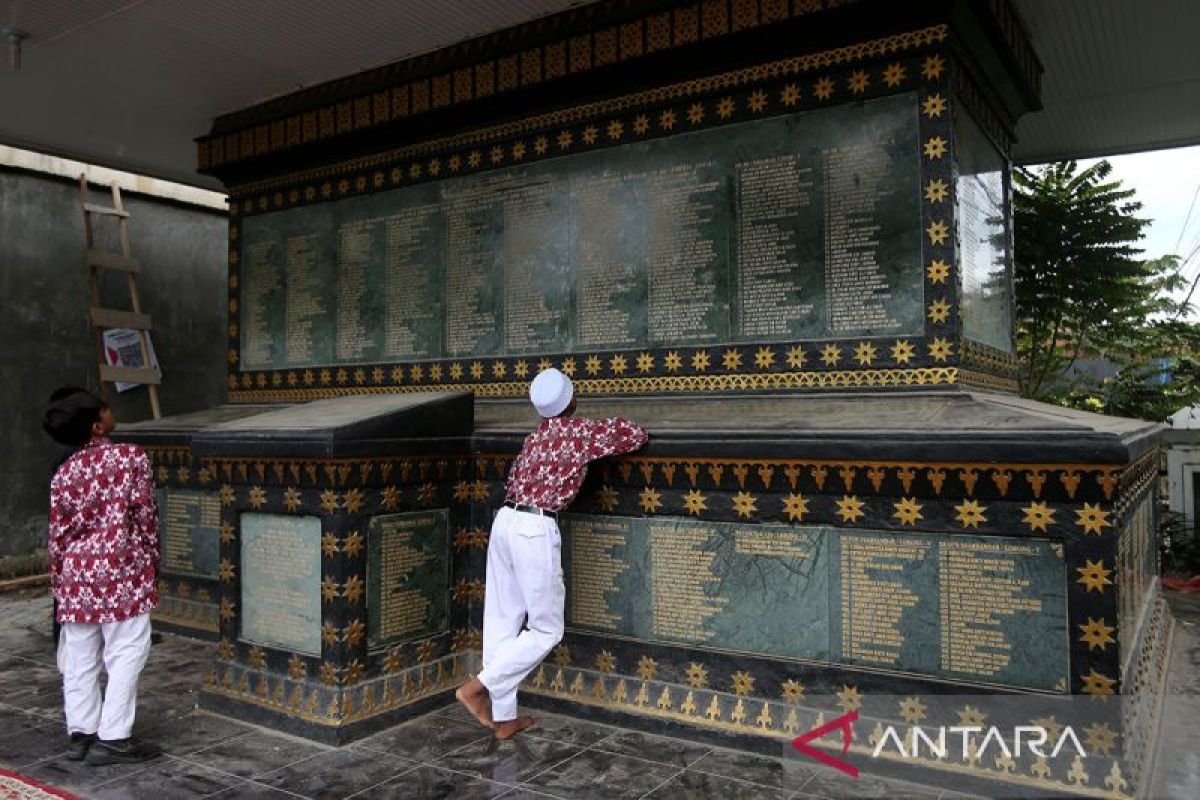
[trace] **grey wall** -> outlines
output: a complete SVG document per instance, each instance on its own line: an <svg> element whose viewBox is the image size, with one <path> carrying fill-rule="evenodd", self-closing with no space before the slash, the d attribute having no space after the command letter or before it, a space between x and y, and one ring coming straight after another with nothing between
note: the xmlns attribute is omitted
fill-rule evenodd
<svg viewBox="0 0 1200 800"><path fill-rule="evenodd" d="M22 554L45 545L48 469L59 448L40 430L46 398L58 386L71 383L98 389L97 353L87 316L90 300L84 256L83 222L76 183L44 175L0 167L0 407L5 421L0 427L0 555ZM227 216L213 211L126 193L122 197L131 215L129 224L131 251L144 268L139 283L143 311L150 313L154 323L153 339L164 373L160 396L164 416L211 407L225 401ZM132 422L150 417L147 389L139 387L115 397L112 404L118 420ZM109 307L128 309L128 296L121 273L109 273L106 279ZM97 217L98 246L116 250L115 221ZM111 205L109 194L93 189L93 202Z"/></svg>

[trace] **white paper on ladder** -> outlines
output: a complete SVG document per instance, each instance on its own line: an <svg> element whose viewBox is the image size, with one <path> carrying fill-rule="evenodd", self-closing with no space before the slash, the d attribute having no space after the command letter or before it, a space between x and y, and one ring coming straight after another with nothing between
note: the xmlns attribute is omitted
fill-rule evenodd
<svg viewBox="0 0 1200 800"><path fill-rule="evenodd" d="M111 366L124 366L138 368L144 367L137 329L108 329L104 331L105 357L106 363ZM152 369L160 368L149 330L146 335ZM117 392L124 392L142 384L128 383L114 383Z"/></svg>

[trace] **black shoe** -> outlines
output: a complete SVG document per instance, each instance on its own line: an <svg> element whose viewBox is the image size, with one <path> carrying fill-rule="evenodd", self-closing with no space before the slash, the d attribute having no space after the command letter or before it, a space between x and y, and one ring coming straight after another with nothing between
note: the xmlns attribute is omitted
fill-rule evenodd
<svg viewBox="0 0 1200 800"><path fill-rule="evenodd" d="M96 766L123 763L137 763L147 761L157 757L162 754L162 750L154 745L141 743L132 738L117 740L107 740L97 739L87 753L86 762L90 765Z"/></svg>
<svg viewBox="0 0 1200 800"><path fill-rule="evenodd" d="M90 748L97 740L96 734L89 734L77 731L70 734L70 743L66 754L66 758L71 761L79 761L84 760Z"/></svg>

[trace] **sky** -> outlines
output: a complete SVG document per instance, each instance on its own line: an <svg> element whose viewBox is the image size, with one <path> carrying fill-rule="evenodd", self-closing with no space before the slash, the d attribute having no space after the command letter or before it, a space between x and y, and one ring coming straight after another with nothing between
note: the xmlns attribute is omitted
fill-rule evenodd
<svg viewBox="0 0 1200 800"><path fill-rule="evenodd" d="M1173 254L1187 260L1183 272L1190 282L1200 274L1200 146L1109 157L1113 168L1112 177L1121 179L1125 185L1136 190L1134 198L1144 204L1139 216L1153 220L1140 244L1147 259ZM1191 300L1198 308L1190 315L1191 320L1200 321L1200 286ZM1101 159L1079 161L1081 168L1094 164Z"/></svg>

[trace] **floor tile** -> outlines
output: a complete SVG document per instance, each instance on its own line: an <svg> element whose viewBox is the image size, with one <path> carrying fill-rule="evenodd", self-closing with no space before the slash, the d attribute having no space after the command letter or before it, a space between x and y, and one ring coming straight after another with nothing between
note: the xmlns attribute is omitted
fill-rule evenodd
<svg viewBox="0 0 1200 800"><path fill-rule="evenodd" d="M484 780L464 774L434 767L425 766L417 768L387 782L367 789L353 796L354 800L489 800L507 795L513 787Z"/></svg>
<svg viewBox="0 0 1200 800"><path fill-rule="evenodd" d="M171 755L181 756L212 747L234 737L246 734L255 729L226 718L202 712L192 712L155 727L146 734L145 738L153 741Z"/></svg>
<svg viewBox="0 0 1200 800"><path fill-rule="evenodd" d="M829 798L839 800L936 800L945 789L919 785L860 773L856 778L831 769L819 769L814 771L812 779L801 788L797 798Z"/></svg>
<svg viewBox="0 0 1200 800"><path fill-rule="evenodd" d="M698 771L749 782L784 791L794 791L800 789L814 774L814 768L799 763L720 748L716 748L689 766L689 771Z"/></svg>
<svg viewBox="0 0 1200 800"><path fill-rule="evenodd" d="M432 713L436 715L449 717L462 722L467 722L476 723L475 718L463 707L461 703L455 702L441 708L437 709Z"/></svg>
<svg viewBox="0 0 1200 800"><path fill-rule="evenodd" d="M134 729L134 735L140 738L153 739L159 738L159 731L165 728L173 728L182 724L195 713L195 708L191 706L182 706L175 704L162 704L151 702L147 703L139 699Z"/></svg>
<svg viewBox="0 0 1200 800"><path fill-rule="evenodd" d="M582 747L568 743L519 735L509 740L501 742L490 736L483 740L471 743L437 759L436 765L475 776L507 784L516 784L581 752Z"/></svg>
<svg viewBox="0 0 1200 800"><path fill-rule="evenodd" d="M536 724L526 731L525 735L585 746L589 746L616 732L617 728L556 714L540 714L535 712Z"/></svg>
<svg viewBox="0 0 1200 800"><path fill-rule="evenodd" d="M317 800L335 800L346 797L374 785L384 782L416 767L418 763L390 755L363 749L348 748L319 754L257 778L257 782Z"/></svg>
<svg viewBox="0 0 1200 800"><path fill-rule="evenodd" d="M645 796L649 800L696 800L700 798L712 798L722 800L786 800L792 796L793 792L780 790L710 774L686 770Z"/></svg>
<svg viewBox="0 0 1200 800"><path fill-rule="evenodd" d="M93 789L101 785L123 778L127 778L149 767L151 763L92 766L83 761L71 761L61 754L34 764L26 766L20 770L22 774L52 786L68 790L85 797L90 797Z"/></svg>
<svg viewBox="0 0 1200 800"><path fill-rule="evenodd" d="M36 713L9 706L0 706L0 738L13 735L18 735L33 729L44 726L47 722L47 718Z"/></svg>
<svg viewBox="0 0 1200 800"><path fill-rule="evenodd" d="M139 687L137 706L137 715L146 717L149 722L159 717L176 717L190 713L196 709L198 698L198 691L189 689L171 690L164 689L148 690Z"/></svg>
<svg viewBox="0 0 1200 800"><path fill-rule="evenodd" d="M523 787L562 798L598 800L616 800L620 798L639 798L679 772L677 768L595 750L586 750L567 761L530 778Z"/></svg>
<svg viewBox="0 0 1200 800"><path fill-rule="evenodd" d="M64 753L68 746L68 739L65 727L61 723L47 722L41 726L29 730L21 735L0 738L0 765L17 768Z"/></svg>
<svg viewBox="0 0 1200 800"><path fill-rule="evenodd" d="M209 748L180 757L192 762L243 778L255 778L328 750L324 747L297 739L255 731L251 734L239 736L224 740Z"/></svg>
<svg viewBox="0 0 1200 800"><path fill-rule="evenodd" d="M50 680L42 679L24 685L11 691L0 689L0 696L4 697L7 704L28 711L44 714L50 714L62 708L63 702L61 679L55 678Z"/></svg>
<svg viewBox="0 0 1200 800"><path fill-rule="evenodd" d="M156 664L149 664L144 668L139 681L139 689L147 691L189 692L195 694L202 688L204 677L211 667L211 661L207 659L165 659Z"/></svg>
<svg viewBox="0 0 1200 800"><path fill-rule="evenodd" d="M460 747L476 742L493 739L495 735L476 723L462 723L444 716L428 715L363 740L357 745L370 749L393 754L419 761L432 761Z"/></svg>
<svg viewBox="0 0 1200 800"><path fill-rule="evenodd" d="M61 686L61 675L54 666L38 662L25 658L9 656L0 667L0 692L7 694L22 691L32 685Z"/></svg>
<svg viewBox="0 0 1200 800"><path fill-rule="evenodd" d="M240 783L238 779L201 766L167 756L163 756L148 764L146 768L126 777L121 777L90 790L87 796L90 800L179 800L209 796Z"/></svg>
<svg viewBox="0 0 1200 800"><path fill-rule="evenodd" d="M635 731L619 729L610 736L598 742L593 746L598 750L635 757L681 768L689 766L713 749L710 747L668 737L658 736Z"/></svg>
<svg viewBox="0 0 1200 800"><path fill-rule="evenodd" d="M586 746L615 732L618 728L574 717L531 709L529 713L536 718L536 725L527 731L529 735L558 740ZM433 714L472 724L477 724L475 718L460 704L456 702L436 710Z"/></svg>
<svg viewBox="0 0 1200 800"><path fill-rule="evenodd" d="M246 781L220 792L207 796L215 800L296 800L296 795L251 781Z"/></svg>

